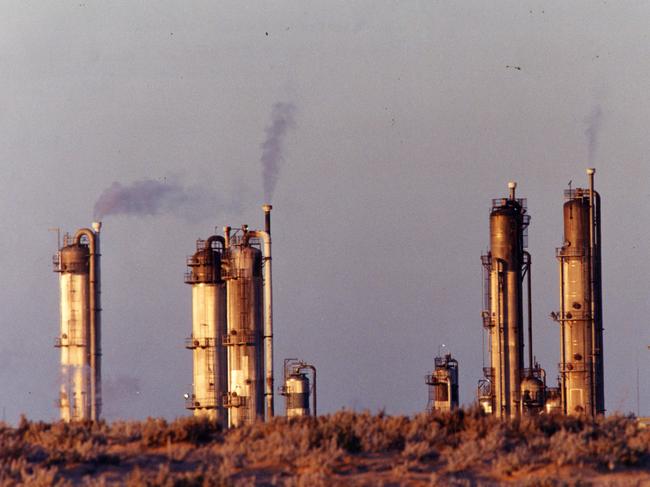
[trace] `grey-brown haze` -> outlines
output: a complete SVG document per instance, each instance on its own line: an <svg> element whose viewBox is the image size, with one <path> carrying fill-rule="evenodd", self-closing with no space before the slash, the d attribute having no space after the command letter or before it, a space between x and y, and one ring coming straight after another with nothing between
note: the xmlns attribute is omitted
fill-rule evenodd
<svg viewBox="0 0 650 487"><path fill-rule="evenodd" d="M559 330L547 315L558 308L556 247L562 244L562 193L570 180L574 187L586 184L585 168L593 164L602 201L606 400L608 411L636 411L636 369L649 370L650 267L644 242L648 241L650 101L646 95L650 69L647 2L431 1L175 2L43 2L8 0L0 4L0 208L3 284L0 296L0 405L8 421L16 421L20 413L43 420L55 419L59 355L53 344L58 331L58 282L49 260L56 249L56 227L70 231L90 224L95 203L106 189L133 189L146 180L178 197L200 187L200 199L156 200L155 211L105 213L102 234L102 271L104 408L108 419L185 415L183 395L191 386L191 354L182 346L190 331L190 290L183 282L185 259L196 243L224 225L262 227L263 177L261 162L277 102L297 107L278 138L273 197L273 220L276 371L284 357L300 357L318 366L320 411L328 413L342 407L412 414L426 407L425 376L442 344L460 360L461 402L472 403L482 366L480 254L487 249L490 199L506 195L508 180L515 180L532 216L529 237L533 266L535 353L553 384L559 359ZM650 414L650 379L642 372L639 384L641 414Z"/></svg>

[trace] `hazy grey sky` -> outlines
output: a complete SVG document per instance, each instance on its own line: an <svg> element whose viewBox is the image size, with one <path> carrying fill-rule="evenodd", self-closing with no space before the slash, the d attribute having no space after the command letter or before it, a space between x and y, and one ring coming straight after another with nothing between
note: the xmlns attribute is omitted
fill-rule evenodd
<svg viewBox="0 0 650 487"><path fill-rule="evenodd" d="M559 331L547 315L558 308L556 247L562 245L562 192L570 179L574 186L586 183L585 166L597 166L596 185L602 195L606 403L607 410L636 410L636 366L641 367L641 413L650 414L649 260L645 243L649 240L650 110L650 5L643 1L354 1L245 2L99 1L52 2L7 0L0 4L0 219L4 227L0 257L5 282L0 295L0 405L11 422L23 411L31 418L56 419L59 351L52 346L58 331L58 283L50 263L57 239L47 228L59 226L70 231L89 224L98 195L115 181L126 185L145 178L182 185L203 197L177 211L143 218L115 215L103 221L103 359L105 416L110 419L185 415L182 395L191 385L191 353L182 346L191 329L190 290L183 282L186 255L217 226L262 225L261 147L275 102L294 104L295 127L286 133L284 157L273 200L276 370L284 357L295 356L315 363L319 372L319 404L323 413L343 407L405 413L421 411L426 403L425 377L442 342L459 358L462 402L471 403L481 371L481 253L487 249L490 199L506 195L508 180L515 179L532 215L529 238L533 264L535 352L553 383L559 359ZM586 130L598 109L598 125L591 151Z"/></svg>

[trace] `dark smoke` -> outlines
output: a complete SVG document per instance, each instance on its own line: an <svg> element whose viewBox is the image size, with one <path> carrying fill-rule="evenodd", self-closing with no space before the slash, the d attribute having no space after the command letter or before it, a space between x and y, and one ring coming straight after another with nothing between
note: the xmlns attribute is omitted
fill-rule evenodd
<svg viewBox="0 0 650 487"><path fill-rule="evenodd" d="M265 202L271 202L272 198L279 176L280 164L283 159L283 139L289 128L295 127L294 114L296 109L293 103L286 102L278 102L273 105L271 116L271 124L265 129L266 135L266 140L261 144L262 152L261 161L263 173L263 179Z"/></svg>
<svg viewBox="0 0 650 487"><path fill-rule="evenodd" d="M587 127L585 130L585 134L587 138L588 150L588 161L590 165L594 162L598 144L598 140L602 119L602 111L600 105L596 105L592 109L590 114L584 120Z"/></svg>
<svg viewBox="0 0 650 487"><path fill-rule="evenodd" d="M127 185L117 182L112 183L100 196L94 206L94 216L96 220L101 220L107 216L116 215L151 216L171 213L182 217L196 220L209 216L219 209L234 209L233 203L228 204L218 199L216 191L197 186L188 187L170 178L166 178L162 181L149 179L140 180Z"/></svg>

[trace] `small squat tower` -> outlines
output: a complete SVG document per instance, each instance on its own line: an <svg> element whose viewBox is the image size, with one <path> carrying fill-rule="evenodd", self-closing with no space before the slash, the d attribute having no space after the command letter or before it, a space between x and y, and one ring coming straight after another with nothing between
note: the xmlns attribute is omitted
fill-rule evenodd
<svg viewBox="0 0 650 487"><path fill-rule="evenodd" d="M457 409L459 405L458 364L457 360L453 359L450 353L442 357L435 357L434 362L435 367L433 372L425 377L425 381L429 388L429 392L427 408L427 412L440 411L449 411L453 409Z"/></svg>
<svg viewBox="0 0 650 487"><path fill-rule="evenodd" d="M317 417L316 380L316 367L298 359L284 359L284 384L280 389L280 394L286 398L286 414L287 418L312 415ZM310 387L310 382L307 371L311 372L312 385ZM312 406L310 414L310 394L312 398Z"/></svg>

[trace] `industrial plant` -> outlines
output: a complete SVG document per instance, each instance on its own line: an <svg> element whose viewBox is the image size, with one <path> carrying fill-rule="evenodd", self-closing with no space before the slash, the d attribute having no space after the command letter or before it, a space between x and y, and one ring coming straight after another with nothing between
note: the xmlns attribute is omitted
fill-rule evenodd
<svg viewBox="0 0 650 487"><path fill-rule="evenodd" d="M488 253L481 257L484 271L484 294L483 327L487 335L487 354L489 360L478 386L478 401L485 412L504 418L545 413L560 412L571 415L584 414L591 416L605 413L603 381L602 294L600 248L600 197L594 190L594 169L588 169L589 189L571 189L565 192L564 215L564 244L556 253L560 266L560 312L550 314L561 325L559 387L547 387L546 373L534 359L532 341L531 256L527 251L527 229L531 219L526 210L526 199L516 198L516 183L509 182L509 197L493 200L490 215L490 245ZM528 367L524 366L524 324L528 325Z"/></svg>
<svg viewBox="0 0 650 487"><path fill-rule="evenodd" d="M55 340L55 346L61 350L61 380L58 404L61 419L65 421L98 420L101 414L101 311L100 242L99 234L102 223L94 222L91 229L85 228L79 230L71 237L68 233L64 237L63 244L53 259L54 271L59 273L60 289L60 334Z"/></svg>
<svg viewBox="0 0 650 487"><path fill-rule="evenodd" d="M224 227L224 236L213 236L197 242L197 250L186 262L190 269L184 281L192 286L192 334L186 341L186 347L193 351L193 390L187 399L187 407L200 416L205 415L226 426L234 427L274 417L272 277L270 219L271 205L264 205L265 231L249 230L247 224L238 229Z"/></svg>
<svg viewBox="0 0 650 487"><path fill-rule="evenodd" d="M547 385L547 373L536 360L533 351L532 296L532 258L527 249L530 220L526 199L517 197L515 181L508 184L508 197L492 199L489 220L489 249L482 257L484 306L482 313L486 362L477 389L477 402L486 413L502 418L555 413L593 416L605 413L603 349L600 196L594 189L594 169L588 169L589 187L565 190L563 243L555 252L559 263L560 309L550 315L560 326L558 387ZM273 319L271 235L271 205L264 205L265 230L250 230L246 224L238 228L223 227L223 234L197 240L195 252L186 259L185 283L191 286L192 328L184 346L192 352L193 376L191 393L186 393L186 408L226 429L274 418ZM61 354L61 380L58 406L62 421L97 421L101 415L101 329L100 222L66 235L54 258L54 270L60 275L60 333L54 342ZM286 417L317 415L316 367L299 359L285 359L280 394L286 398ZM428 388L427 411L449 411L459 407L458 361L449 353L434 358L434 369L424 378Z"/></svg>

